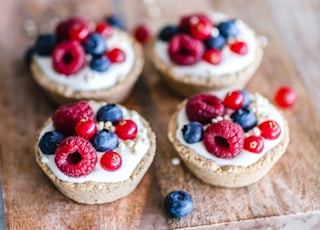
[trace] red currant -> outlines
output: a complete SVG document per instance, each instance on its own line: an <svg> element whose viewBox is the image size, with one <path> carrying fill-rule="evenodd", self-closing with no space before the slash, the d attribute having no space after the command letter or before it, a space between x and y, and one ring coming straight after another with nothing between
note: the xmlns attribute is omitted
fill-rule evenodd
<svg viewBox="0 0 320 230"><path fill-rule="evenodd" d="M222 55L220 50L214 49L210 49L206 51L203 58L204 58L205 61L213 65L217 65L221 63L222 59Z"/></svg>
<svg viewBox="0 0 320 230"><path fill-rule="evenodd" d="M228 108L236 110L242 108L244 104L244 99L245 99L243 95L240 91L231 91L225 96L224 101L224 105Z"/></svg>
<svg viewBox="0 0 320 230"><path fill-rule="evenodd" d="M141 43L144 44L149 40L151 34L149 28L147 26L143 25L140 25L135 28L133 33L135 38Z"/></svg>
<svg viewBox="0 0 320 230"><path fill-rule="evenodd" d="M240 55L244 55L248 53L248 47L246 43L242 41L239 41L235 42L231 44L230 45L230 50L235 53Z"/></svg>
<svg viewBox="0 0 320 230"><path fill-rule="evenodd" d="M121 63L125 61L126 57L125 53L123 52L124 51L118 48L113 48L115 49L110 50L105 53L105 56L107 56L111 63Z"/></svg>
<svg viewBox="0 0 320 230"><path fill-rule="evenodd" d="M204 40L210 37L211 35L212 27L212 23L209 21L199 17L195 16L194 16L190 18L190 32L191 34L195 39Z"/></svg>
<svg viewBox="0 0 320 230"><path fill-rule="evenodd" d="M259 128L261 132L261 136L267 139L272 140L276 139L280 136L281 132L281 130L280 126L276 121L272 120L267 120L260 124L259 124L258 128Z"/></svg>
<svg viewBox="0 0 320 230"><path fill-rule="evenodd" d="M106 23L102 22L96 25L95 31L100 34L105 38L109 38L112 34L112 26Z"/></svg>
<svg viewBox="0 0 320 230"><path fill-rule="evenodd" d="M70 19L68 26L68 30L69 38L72 39L77 40L81 42L85 41L88 37L90 32L89 29L88 23L82 18L75 17L75 18Z"/></svg>
<svg viewBox="0 0 320 230"><path fill-rule="evenodd" d="M121 155L114 151L108 151L103 154L101 158L100 163L103 169L107 171L115 171L120 168L122 164L122 160Z"/></svg>
<svg viewBox="0 0 320 230"><path fill-rule="evenodd" d="M274 99L276 103L280 106L284 108L288 108L293 106L296 100L296 94L294 90L291 87L287 86L283 86L279 88L278 88L275 94L275 95Z"/></svg>
<svg viewBox="0 0 320 230"><path fill-rule="evenodd" d="M115 128L115 132L118 136L120 138L124 140L133 139L136 137L137 131L138 130L137 126L135 122L129 119L127 120L123 120L119 122Z"/></svg>
<svg viewBox="0 0 320 230"><path fill-rule="evenodd" d="M246 138L245 137L244 144L244 149L250 152L255 153L261 153L264 147L264 143L262 137L260 136L250 136Z"/></svg>
<svg viewBox="0 0 320 230"><path fill-rule="evenodd" d="M97 127L95 121L92 119L84 118L86 119L81 119L76 125L75 130L77 135L87 139L89 139L94 136L97 130Z"/></svg>

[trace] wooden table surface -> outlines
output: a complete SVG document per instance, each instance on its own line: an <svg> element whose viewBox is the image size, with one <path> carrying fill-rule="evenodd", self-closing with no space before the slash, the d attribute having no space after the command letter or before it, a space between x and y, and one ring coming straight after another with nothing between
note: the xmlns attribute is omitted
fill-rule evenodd
<svg viewBox="0 0 320 230"><path fill-rule="evenodd" d="M69 1L29 0L2 0L0 10L0 101L0 171L2 186L4 213L0 211L0 228L15 229L139 229L198 228L217 229L225 228L250 229L265 229L267 225L272 229L320 229L320 102L320 28L318 24L320 20L320 0L268 0L264 1L230 0L195 1L189 0L108 1L96 0ZM263 63L247 87L250 92L259 91L271 100L276 88L285 84L292 86L297 91L298 99L294 107L283 112L289 122L291 141L286 153L268 175L254 185L238 189L227 189L217 188L202 183L189 173L183 165L173 166L170 161L177 156L166 137L168 119L176 105L181 99L167 90L147 58L144 72L135 87L130 98L125 105L142 113L151 123L157 134L158 143L156 159L136 190L127 197L111 204L95 205L79 205L67 199L58 191L35 163L34 154L34 144L36 131L46 119L56 108L34 82L22 60L23 51L34 42L33 32L48 30L55 19L75 14L84 15L90 19L97 20L113 12L117 12L124 18L129 29L140 23L145 23L155 32L158 28L185 13L211 10L221 11L248 22L259 34L267 37L269 42L264 54ZM190 216L180 219L173 219L166 216L163 209L163 198L169 192L176 189L188 191L194 197L195 209Z"/></svg>

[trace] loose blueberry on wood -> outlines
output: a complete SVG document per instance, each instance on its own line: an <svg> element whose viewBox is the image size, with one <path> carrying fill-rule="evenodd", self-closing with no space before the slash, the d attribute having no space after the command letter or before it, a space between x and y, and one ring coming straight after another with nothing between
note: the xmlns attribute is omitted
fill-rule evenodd
<svg viewBox="0 0 320 230"><path fill-rule="evenodd" d="M182 191L175 191L168 193L164 200L164 206L166 211L169 215L173 217L180 218L188 215L193 211L194 205L192 197L186 192Z"/></svg>

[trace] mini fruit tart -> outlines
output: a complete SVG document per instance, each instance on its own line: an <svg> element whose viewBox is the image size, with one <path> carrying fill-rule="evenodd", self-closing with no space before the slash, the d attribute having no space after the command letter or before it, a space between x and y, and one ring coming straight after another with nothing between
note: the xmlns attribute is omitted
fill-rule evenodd
<svg viewBox="0 0 320 230"><path fill-rule="evenodd" d="M259 180L269 172L286 150L289 140L289 131L286 120L282 115L280 111L265 98L259 94L251 94L244 90L234 90L227 93L220 91L215 94L211 93L203 93L197 94L184 101L178 105L169 122L168 136L175 149L187 167L193 174L206 183L217 186L228 187L232 188L246 186L251 184Z"/></svg>
<svg viewBox="0 0 320 230"><path fill-rule="evenodd" d="M142 49L140 44L129 34L115 26L106 22L102 22L95 24L91 24L83 18L79 17L73 17L59 22L54 32L39 35L34 45L34 52L31 65L32 74L34 79L57 104L61 104L90 99L107 101L111 103L119 103L126 99L135 83L143 68L144 60Z"/></svg>
<svg viewBox="0 0 320 230"><path fill-rule="evenodd" d="M98 204L111 202L126 196L136 188L151 164L154 158L156 149L156 137L149 124L145 119L134 110L130 110L118 104L108 104L104 102L90 101L79 101L79 102L62 106L57 109L41 128L36 138L35 151L35 155L37 163L57 188L67 197L77 202L87 204Z"/></svg>
<svg viewBox="0 0 320 230"><path fill-rule="evenodd" d="M243 88L255 72L262 61L263 51L260 40L252 29L240 19L234 19L220 13L209 13L207 14L194 14L181 17L178 23L166 26L160 30L158 34L153 40L151 47L151 58L154 65L170 88L174 91L182 96L188 97L194 94L206 91L235 88Z"/></svg>

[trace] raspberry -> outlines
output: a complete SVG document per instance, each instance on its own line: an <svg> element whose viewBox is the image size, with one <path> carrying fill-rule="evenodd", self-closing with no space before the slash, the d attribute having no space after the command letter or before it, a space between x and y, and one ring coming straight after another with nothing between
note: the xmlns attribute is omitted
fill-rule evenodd
<svg viewBox="0 0 320 230"><path fill-rule="evenodd" d="M70 136L62 141L58 148L56 149L55 156L55 162L57 166L62 172L68 176L73 177L79 177L87 175L93 171L95 166L97 162L97 155L95 150L91 143L88 140L78 136Z"/></svg>
<svg viewBox="0 0 320 230"><path fill-rule="evenodd" d="M58 108L55 112L52 117L53 125L56 131L58 131L62 133L67 136L69 136L75 134L75 128L78 122L83 119L94 119L94 113L92 109L87 102L83 101L74 104L64 105Z"/></svg>
<svg viewBox="0 0 320 230"><path fill-rule="evenodd" d="M194 64L201 59L203 55L205 50L204 45L202 42L193 38L188 35L184 34L180 34L175 36L170 40L168 48L169 55L172 61L180 65L190 65Z"/></svg>
<svg viewBox="0 0 320 230"><path fill-rule="evenodd" d="M204 132L203 142L208 152L209 152L219 158L227 158L225 159L233 158L240 153L244 146L244 134L243 130L240 125L228 120L223 120L216 123L211 124Z"/></svg>
<svg viewBox="0 0 320 230"><path fill-rule="evenodd" d="M203 124L210 123L212 118L214 118L218 116L222 116L224 114L225 110L222 100L221 100L217 97L213 95L207 94L199 94L194 96L189 99L186 105L186 112L188 117L190 121L197 121Z"/></svg>
<svg viewBox="0 0 320 230"><path fill-rule="evenodd" d="M67 76L77 72L84 66L85 62L85 54L84 50L79 42L75 40L69 40L71 41L66 41L62 42L55 47L53 51L52 58L54 69L59 73L67 75Z"/></svg>

